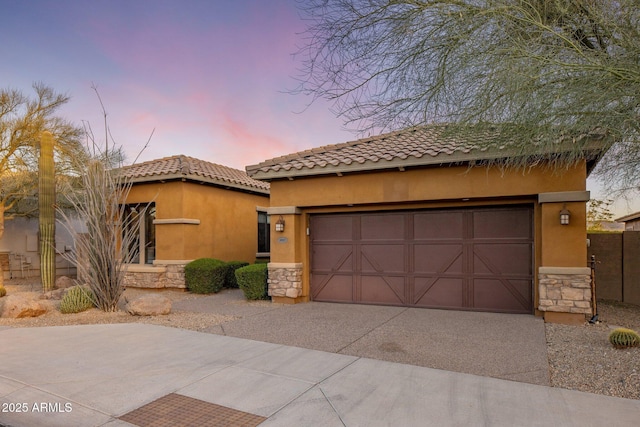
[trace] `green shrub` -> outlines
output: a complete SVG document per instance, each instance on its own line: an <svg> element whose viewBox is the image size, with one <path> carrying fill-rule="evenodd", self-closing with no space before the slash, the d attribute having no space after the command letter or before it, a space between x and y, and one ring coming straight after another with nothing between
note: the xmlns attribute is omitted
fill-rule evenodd
<svg viewBox="0 0 640 427"><path fill-rule="evenodd" d="M61 301L60 307L60 311L65 314L82 312L94 306L95 299L92 291L86 287L82 286L75 286L68 289Z"/></svg>
<svg viewBox="0 0 640 427"><path fill-rule="evenodd" d="M0 297L4 297L6 294L6 289L2 286L0 286Z"/></svg>
<svg viewBox="0 0 640 427"><path fill-rule="evenodd" d="M235 272L238 269L249 265L249 263L242 261L231 261L227 263L225 287L230 288L238 288L239 286L236 279Z"/></svg>
<svg viewBox="0 0 640 427"><path fill-rule="evenodd" d="M185 266L185 282L187 287L191 292L201 294L217 293L224 287L226 275L226 263L220 260L209 258L202 258L193 261Z"/></svg>
<svg viewBox="0 0 640 427"><path fill-rule="evenodd" d="M640 345L640 335L636 332L630 329L622 328L617 328L612 331L609 336L609 340L614 347L619 348L635 347Z"/></svg>
<svg viewBox="0 0 640 427"><path fill-rule="evenodd" d="M261 263L259 264L253 264L238 269L235 273L239 288L243 290L245 297L249 300L268 299L268 284L267 279L268 277L267 264Z"/></svg>

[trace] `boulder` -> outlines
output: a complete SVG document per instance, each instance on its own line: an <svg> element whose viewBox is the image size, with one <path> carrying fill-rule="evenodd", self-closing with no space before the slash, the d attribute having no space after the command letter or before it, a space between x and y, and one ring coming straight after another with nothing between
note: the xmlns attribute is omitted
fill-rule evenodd
<svg viewBox="0 0 640 427"><path fill-rule="evenodd" d="M58 300L62 299L63 295L64 294L66 289L58 289L51 291L41 294L39 298L41 299L50 300L48 299Z"/></svg>
<svg viewBox="0 0 640 427"><path fill-rule="evenodd" d="M146 294L128 302L126 306L126 310L129 314L142 316L163 315L170 314L172 306L171 300L163 296L155 294Z"/></svg>
<svg viewBox="0 0 640 427"><path fill-rule="evenodd" d="M46 306L38 301L29 298L21 295L9 295L2 299L2 306L0 309L0 317L5 318L14 318L37 317L47 312Z"/></svg>
<svg viewBox="0 0 640 427"><path fill-rule="evenodd" d="M73 286L75 286L75 281L72 279L66 276L61 276L56 279L55 284L55 288L58 289L64 289L69 288Z"/></svg>

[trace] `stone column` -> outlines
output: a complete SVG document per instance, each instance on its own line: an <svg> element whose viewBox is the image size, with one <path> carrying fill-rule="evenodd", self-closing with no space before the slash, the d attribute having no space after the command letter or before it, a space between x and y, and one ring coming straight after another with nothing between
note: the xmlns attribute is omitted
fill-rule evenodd
<svg viewBox="0 0 640 427"><path fill-rule="evenodd" d="M303 277L304 266L302 258L302 248L304 244L304 233L302 221L302 213L299 208L292 206L285 206L281 207L270 207L267 211L271 218L271 261L268 265L268 272L269 294L274 302L283 303L296 303L308 300L308 296L304 294ZM281 218L284 223L284 231L276 231L275 225Z"/></svg>

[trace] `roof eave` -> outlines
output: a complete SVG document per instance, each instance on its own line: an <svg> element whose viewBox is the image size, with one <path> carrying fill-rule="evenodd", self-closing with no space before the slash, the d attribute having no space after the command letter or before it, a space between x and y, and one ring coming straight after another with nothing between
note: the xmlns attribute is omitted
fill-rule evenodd
<svg viewBox="0 0 640 427"><path fill-rule="evenodd" d="M615 222L623 222L621 223L627 222L640 218L640 212L636 212L631 214L615 219Z"/></svg>
<svg viewBox="0 0 640 427"><path fill-rule="evenodd" d="M242 191L260 194L268 196L270 194L269 190L223 180L204 177L196 174L189 174L185 175L181 174L165 174L161 175L151 175L134 177L129 179L130 183L137 184L150 183L154 182L165 181L186 180L199 183L204 183L214 185L220 187L230 188Z"/></svg>

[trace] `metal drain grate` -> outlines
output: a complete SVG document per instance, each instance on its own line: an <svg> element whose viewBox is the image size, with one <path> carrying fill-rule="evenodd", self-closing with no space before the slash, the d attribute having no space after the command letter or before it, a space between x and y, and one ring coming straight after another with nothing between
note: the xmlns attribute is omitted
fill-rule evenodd
<svg viewBox="0 0 640 427"><path fill-rule="evenodd" d="M147 404L120 417L120 420L142 427L152 427L209 426L250 427L257 426L267 418L185 396L172 393Z"/></svg>

